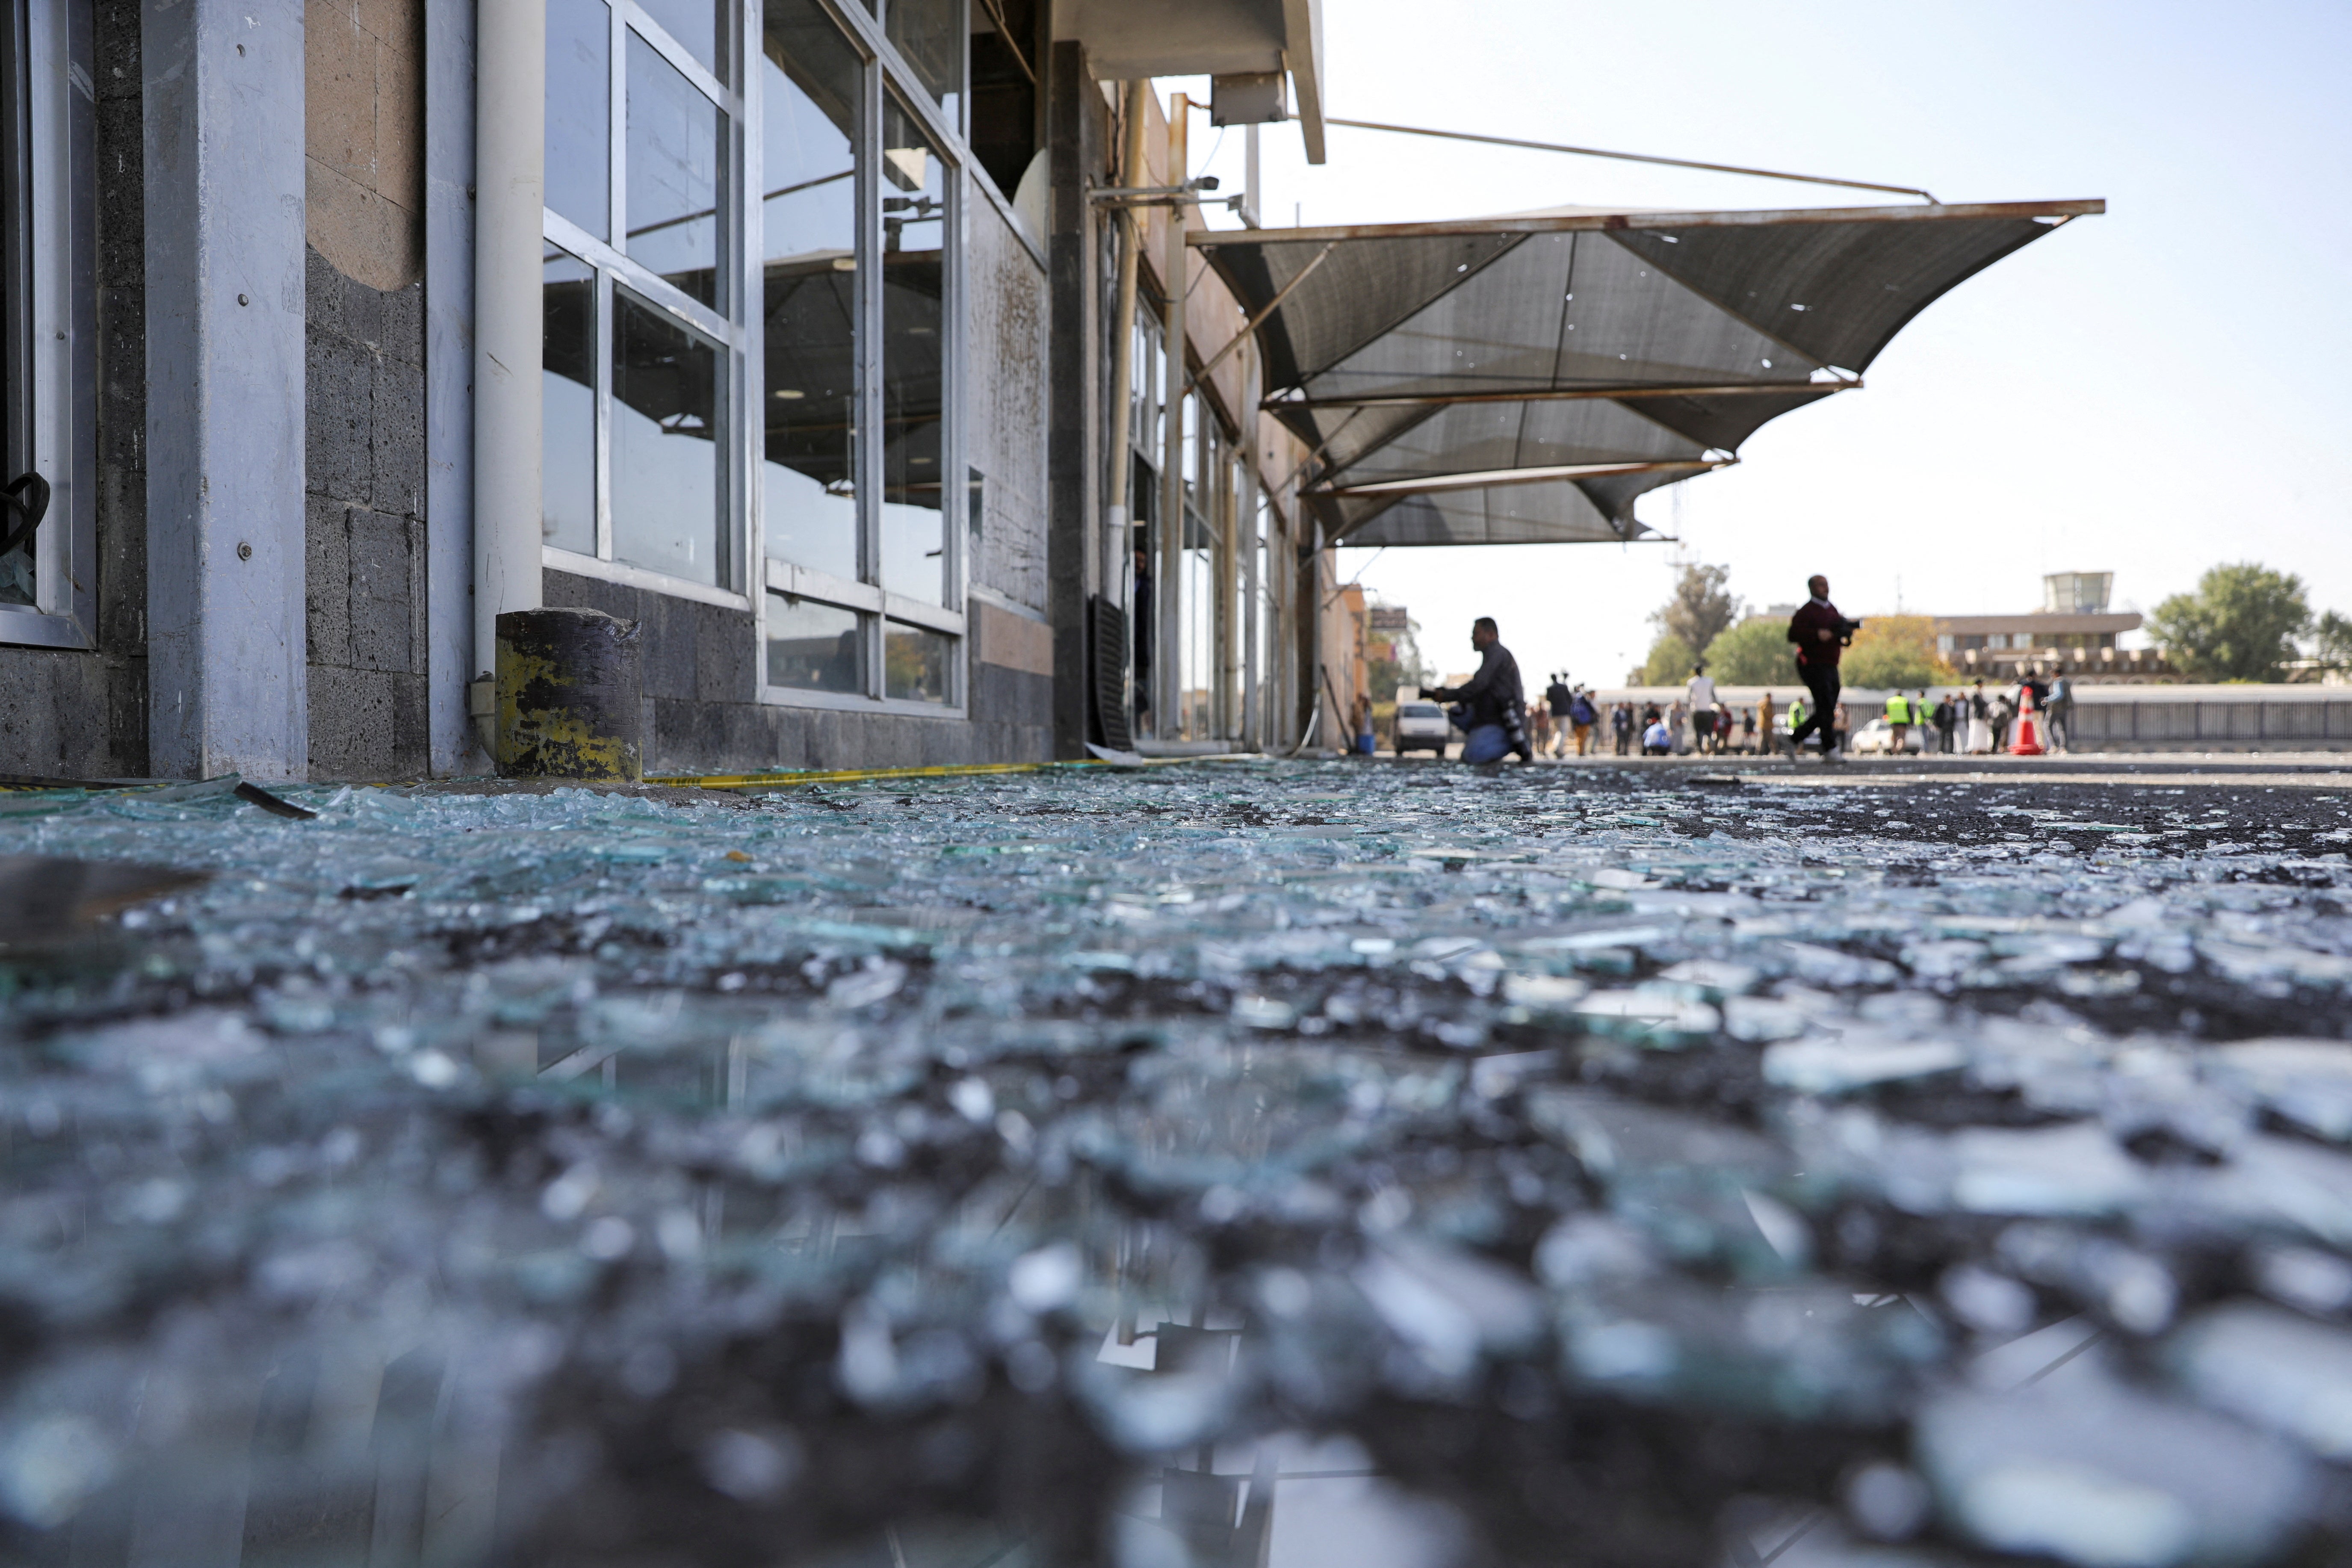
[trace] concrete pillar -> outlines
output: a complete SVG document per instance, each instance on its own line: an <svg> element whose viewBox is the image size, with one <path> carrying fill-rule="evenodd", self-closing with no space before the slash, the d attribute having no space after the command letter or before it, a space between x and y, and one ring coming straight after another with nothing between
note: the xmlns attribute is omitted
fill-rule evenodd
<svg viewBox="0 0 2352 1568"><path fill-rule="evenodd" d="M494 669L498 617L504 613L538 609L541 603L541 271L544 187L545 10L543 0L481 0L477 8L476 226L474 295L474 667L478 679Z"/></svg>
<svg viewBox="0 0 2352 1568"><path fill-rule="evenodd" d="M305 608L305 93L302 0L143 0L142 16L145 248L149 731L151 772L161 777L202 777L235 771L257 780L299 780L309 773Z"/></svg>

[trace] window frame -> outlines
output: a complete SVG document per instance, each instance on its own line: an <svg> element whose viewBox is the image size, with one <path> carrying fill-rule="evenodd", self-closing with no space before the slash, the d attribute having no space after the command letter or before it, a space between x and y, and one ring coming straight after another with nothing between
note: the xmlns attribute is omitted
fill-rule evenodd
<svg viewBox="0 0 2352 1568"><path fill-rule="evenodd" d="M759 337L744 288L751 272L745 202L749 95L711 72L635 0L604 0L607 9L606 223L613 238L602 238L542 204L542 243L559 247L593 271L594 555L541 542L541 567L740 609L754 609L751 563L757 558L747 407ZM625 288L641 303L716 346L720 361L717 392L719 505L713 533L722 555L713 584L615 558L612 500L613 356L616 319L615 288ZM717 262L721 310L689 296L623 250L627 239L627 88L629 39L634 34L716 106L723 121L720 153L724 166L716 206L722 218ZM720 13L734 31L718 41L723 61L746 77L743 26L757 14L757 0L744 0Z"/></svg>
<svg viewBox="0 0 2352 1568"><path fill-rule="evenodd" d="M856 207L860 437L856 457L859 579L854 582L766 555L762 421L747 414L741 424L750 460L746 511L758 573L755 614L760 700L770 705L958 720L969 718L971 641L968 626L971 541L946 477L969 470L962 390L966 361L968 211L976 168L962 133L970 96L968 79L954 120L943 114L887 37L887 16L834 0L812 0L840 30L860 61L857 138L861 144ZM883 250L883 127L888 100L916 123L940 157L948 211L942 222L942 435L940 458L943 604L901 595L882 578L885 304L877 260ZM776 685L769 680L769 618L775 595L852 610L858 613L865 691L850 694ZM935 703L887 697L887 623L895 620L953 637L948 701ZM747 0L744 9L745 119L739 164L744 192L763 191L763 77L750 58L763 26L759 0ZM743 198L744 300L765 299L760 227L764 208ZM746 409L760 407L766 359L763 311L750 311ZM955 15L969 78L969 0L961 0Z"/></svg>
<svg viewBox="0 0 2352 1568"><path fill-rule="evenodd" d="M8 121L0 131L6 206L5 260L13 287L7 290L6 447L52 485L50 508L34 538L35 605L0 605L0 645L91 650L98 643L96 271L96 121L94 99L94 8L89 0L27 0L0 30L0 98Z"/></svg>

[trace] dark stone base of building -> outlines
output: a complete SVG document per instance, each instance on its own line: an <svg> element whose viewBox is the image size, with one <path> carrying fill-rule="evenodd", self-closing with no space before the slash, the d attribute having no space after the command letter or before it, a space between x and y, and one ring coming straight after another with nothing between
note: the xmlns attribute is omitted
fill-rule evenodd
<svg viewBox="0 0 2352 1568"><path fill-rule="evenodd" d="M782 769L879 768L1043 761L1052 758L1052 677L1003 662L1023 656L1004 647L1030 622L975 605L968 711L992 716L982 721L949 712L939 717L783 706L758 700L755 635L751 613L599 579L549 570L543 579L547 605L588 606L642 624L647 773L726 773Z"/></svg>

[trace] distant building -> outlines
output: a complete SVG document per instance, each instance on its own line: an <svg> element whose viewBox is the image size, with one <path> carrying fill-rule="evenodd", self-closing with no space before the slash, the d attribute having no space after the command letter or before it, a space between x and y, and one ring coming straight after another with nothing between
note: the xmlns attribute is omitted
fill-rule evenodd
<svg viewBox="0 0 2352 1568"><path fill-rule="evenodd" d="M2043 605L2034 611L2002 616L1933 616L1938 650L1965 678L2008 680L2032 665L2065 665L2071 672L2091 681L2157 681L2180 679L2158 650L2126 650L2117 647L2119 635L2142 626L2138 613L2109 611L2112 572L2064 572L2044 575Z"/></svg>

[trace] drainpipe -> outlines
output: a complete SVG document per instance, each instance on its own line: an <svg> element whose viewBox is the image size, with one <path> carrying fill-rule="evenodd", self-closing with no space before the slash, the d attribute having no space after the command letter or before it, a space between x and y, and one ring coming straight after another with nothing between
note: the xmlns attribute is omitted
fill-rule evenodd
<svg viewBox="0 0 2352 1568"><path fill-rule="evenodd" d="M1160 740L1177 739L1183 731L1182 548L1187 525L1183 463L1184 395L1187 387L1185 206L1180 202L1169 206L1162 269L1165 295L1165 406L1160 527L1160 563L1154 588L1154 661L1159 691L1154 703L1155 731ZM1189 99L1178 92L1170 100L1166 183L1180 187L1189 177L1187 142Z"/></svg>
<svg viewBox="0 0 2352 1568"><path fill-rule="evenodd" d="M541 293L545 68L545 0L479 0L478 18L474 392L475 404L473 658L478 675L470 689L470 710L489 752L497 616L541 607Z"/></svg>
<svg viewBox="0 0 2352 1568"><path fill-rule="evenodd" d="M1123 206L1113 209L1119 237L1116 300L1111 324L1113 356L1111 408L1113 420L1102 583L1108 595L1131 611L1130 485L1133 464L1131 449L1135 326L1142 232L1135 215ZM1131 187L1148 184L1143 173L1149 80L1139 79L1127 83L1124 97L1123 148L1117 183Z"/></svg>

